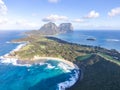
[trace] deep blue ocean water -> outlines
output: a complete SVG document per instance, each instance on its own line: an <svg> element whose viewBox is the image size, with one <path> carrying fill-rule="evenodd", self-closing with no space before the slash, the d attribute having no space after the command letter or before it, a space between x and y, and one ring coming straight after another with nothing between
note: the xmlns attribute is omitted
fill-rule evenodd
<svg viewBox="0 0 120 90"><path fill-rule="evenodd" d="M74 83L75 82L77 78L75 78L76 76L76 71L79 71L72 68L68 65L65 63L59 61L51 60L47 60L38 64L34 64L30 66L26 65L14 65L11 63L1 63L2 59L0 59L0 90L60 90L59 87L60 85L65 86L65 87L70 85L70 83ZM19 38L24 37L24 34L22 34L26 31L0 31L0 56L2 56L8 53L17 47L20 44L14 43L10 43L11 40ZM62 83L65 82L66 82L66 84Z"/></svg>
<svg viewBox="0 0 120 90"><path fill-rule="evenodd" d="M17 44L14 43L13 45L13 43L9 43L11 40L23 37L23 36L22 32L24 31L0 31L0 56L1 56L9 52L15 48L15 47L19 45L20 44L15 43Z"/></svg>
<svg viewBox="0 0 120 90"><path fill-rule="evenodd" d="M50 60L40 64L35 64L31 66L20 66L14 65L11 63L0 63L0 90L58 90L58 84L62 82L69 81L70 81L71 77L75 77L75 69L71 69L68 65L62 62ZM110 49L115 49L119 51L120 51L120 31L85 31L81 30L83 31L75 31L71 33L68 33L55 36L57 37L67 41L81 44L86 45L101 46ZM19 38L24 37L23 32L26 32L24 31L0 31L0 56L2 56L16 48L19 44L15 43L9 43L11 40ZM88 38L96 38L96 41L91 41L85 40ZM68 84L63 84L66 85Z"/></svg>
<svg viewBox="0 0 120 90"><path fill-rule="evenodd" d="M62 34L55 36L57 37L64 40L71 42L80 44L84 45L88 45L99 46L109 49L115 49L119 51L120 53L120 30L80 30L78 31L71 32L69 33ZM96 39L95 41L91 41L85 40L88 38L96 38Z"/></svg>

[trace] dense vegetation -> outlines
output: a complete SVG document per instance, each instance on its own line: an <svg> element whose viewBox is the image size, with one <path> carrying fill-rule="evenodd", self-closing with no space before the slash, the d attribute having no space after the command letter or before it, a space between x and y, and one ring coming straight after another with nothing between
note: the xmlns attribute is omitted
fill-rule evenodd
<svg viewBox="0 0 120 90"><path fill-rule="evenodd" d="M13 56L17 56L20 60L33 60L34 56L47 57L45 56L52 57L63 58L70 61L75 62L73 63L77 64L81 71L80 76L80 78L75 85L68 89L66 90L119 90L120 88L120 53L115 50L108 50L104 48L98 47L89 46L85 45L81 45L73 43L70 43L54 37L45 37L33 35L17 40L12 41L15 42L26 42L27 40L27 45L20 50L16 52L13 53Z"/></svg>
<svg viewBox="0 0 120 90"><path fill-rule="evenodd" d="M80 82L80 80L73 86L69 89L67 90L119 90L120 88L120 66L119 66L116 64L106 60L103 58L97 55L93 55L88 59L86 59L81 61L77 60L77 63L80 68L82 68L83 76L82 80Z"/></svg>
<svg viewBox="0 0 120 90"><path fill-rule="evenodd" d="M28 45L27 45L17 52L15 52L15 55L19 58L23 60L31 60L35 57L33 56L47 57L45 56L50 57L55 57L62 58L66 59L70 61L75 61L75 58L78 56L86 55L87 53L91 53L92 51L92 49L88 47L82 46L76 44L68 43L59 39L58 39L54 37L37 37L33 36L35 37L31 37L27 38L29 37L19 40L16 41L20 41L27 40L29 42Z"/></svg>

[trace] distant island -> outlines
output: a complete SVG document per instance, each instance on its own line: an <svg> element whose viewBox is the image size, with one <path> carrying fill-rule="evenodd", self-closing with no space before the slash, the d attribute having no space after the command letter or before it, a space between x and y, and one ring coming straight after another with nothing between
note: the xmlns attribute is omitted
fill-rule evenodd
<svg viewBox="0 0 120 90"><path fill-rule="evenodd" d="M26 37L19 39L11 41L13 42L26 42L26 46L22 47L21 49L10 54L9 57L19 58L17 59L19 59L18 63L31 63L35 61L36 59L36 57L50 57L64 59L69 61L75 64L79 67L80 71L79 79L74 86L71 87L66 89L67 90L119 90L120 88L120 54L118 51L114 50L110 50L97 46L82 45L74 43L67 42L58 38L50 35L53 35L63 33L65 33L73 31L73 28L71 23L63 23L58 26L51 22L44 25L38 30L27 32L27 37Z"/></svg>
<svg viewBox="0 0 120 90"><path fill-rule="evenodd" d="M91 41L95 41L97 39L95 38L94 38L90 37L92 38L88 38L85 40Z"/></svg>
<svg viewBox="0 0 120 90"><path fill-rule="evenodd" d="M29 35L52 35L64 33L71 32L73 31L73 27L71 23L62 23L58 26L54 23L50 22L48 23L43 25L40 29L31 31L32 32L25 32Z"/></svg>

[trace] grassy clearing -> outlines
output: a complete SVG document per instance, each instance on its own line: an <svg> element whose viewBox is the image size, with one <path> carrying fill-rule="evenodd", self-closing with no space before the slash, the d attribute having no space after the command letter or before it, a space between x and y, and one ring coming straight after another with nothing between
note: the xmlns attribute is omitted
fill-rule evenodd
<svg viewBox="0 0 120 90"><path fill-rule="evenodd" d="M24 50L22 51L30 49L33 45L30 44L25 46L20 50Z"/></svg>
<svg viewBox="0 0 120 90"><path fill-rule="evenodd" d="M98 53L98 55L104 58L109 61L114 63L120 66L120 61L117 60L113 58L113 57L103 53Z"/></svg>
<svg viewBox="0 0 120 90"><path fill-rule="evenodd" d="M16 52L16 54L19 58L24 60L25 59L26 61L27 57L30 61L30 59L34 59L34 56L38 55L42 57L42 56L46 57L44 56L49 57L57 57L66 59L70 61L75 61L75 58L79 56L82 56L88 54L88 52L91 52L92 50L91 48L78 45L74 44L67 43L56 38L52 38L38 37L33 37L35 38L30 39L32 38L29 38L29 44L22 48L20 51ZM89 54L88 56L85 57L88 58L89 58ZM82 58L84 59L83 56Z"/></svg>
<svg viewBox="0 0 120 90"><path fill-rule="evenodd" d="M83 56L79 56L75 59L80 61L85 60L91 57L92 54L88 54Z"/></svg>
<svg viewBox="0 0 120 90"><path fill-rule="evenodd" d="M80 66L82 63L82 67L84 64L83 78L82 80L78 82L73 86L69 89L66 90L120 90L120 66L114 63L109 61L104 58L103 58L100 56L97 55L93 57L88 60L84 60L79 62L81 63ZM95 62L93 64L89 64L90 61L91 63L91 61Z"/></svg>

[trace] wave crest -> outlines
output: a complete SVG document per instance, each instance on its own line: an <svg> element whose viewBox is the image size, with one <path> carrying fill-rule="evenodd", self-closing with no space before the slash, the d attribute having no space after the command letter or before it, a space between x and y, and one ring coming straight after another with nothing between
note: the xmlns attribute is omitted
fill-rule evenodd
<svg viewBox="0 0 120 90"><path fill-rule="evenodd" d="M79 70L74 70L74 75L71 75L71 78L67 81L59 83L58 86L59 90L65 90L65 89L70 87L74 85L78 79L79 77Z"/></svg>
<svg viewBox="0 0 120 90"><path fill-rule="evenodd" d="M120 40L118 39L106 39L106 41L111 42L119 42Z"/></svg>

